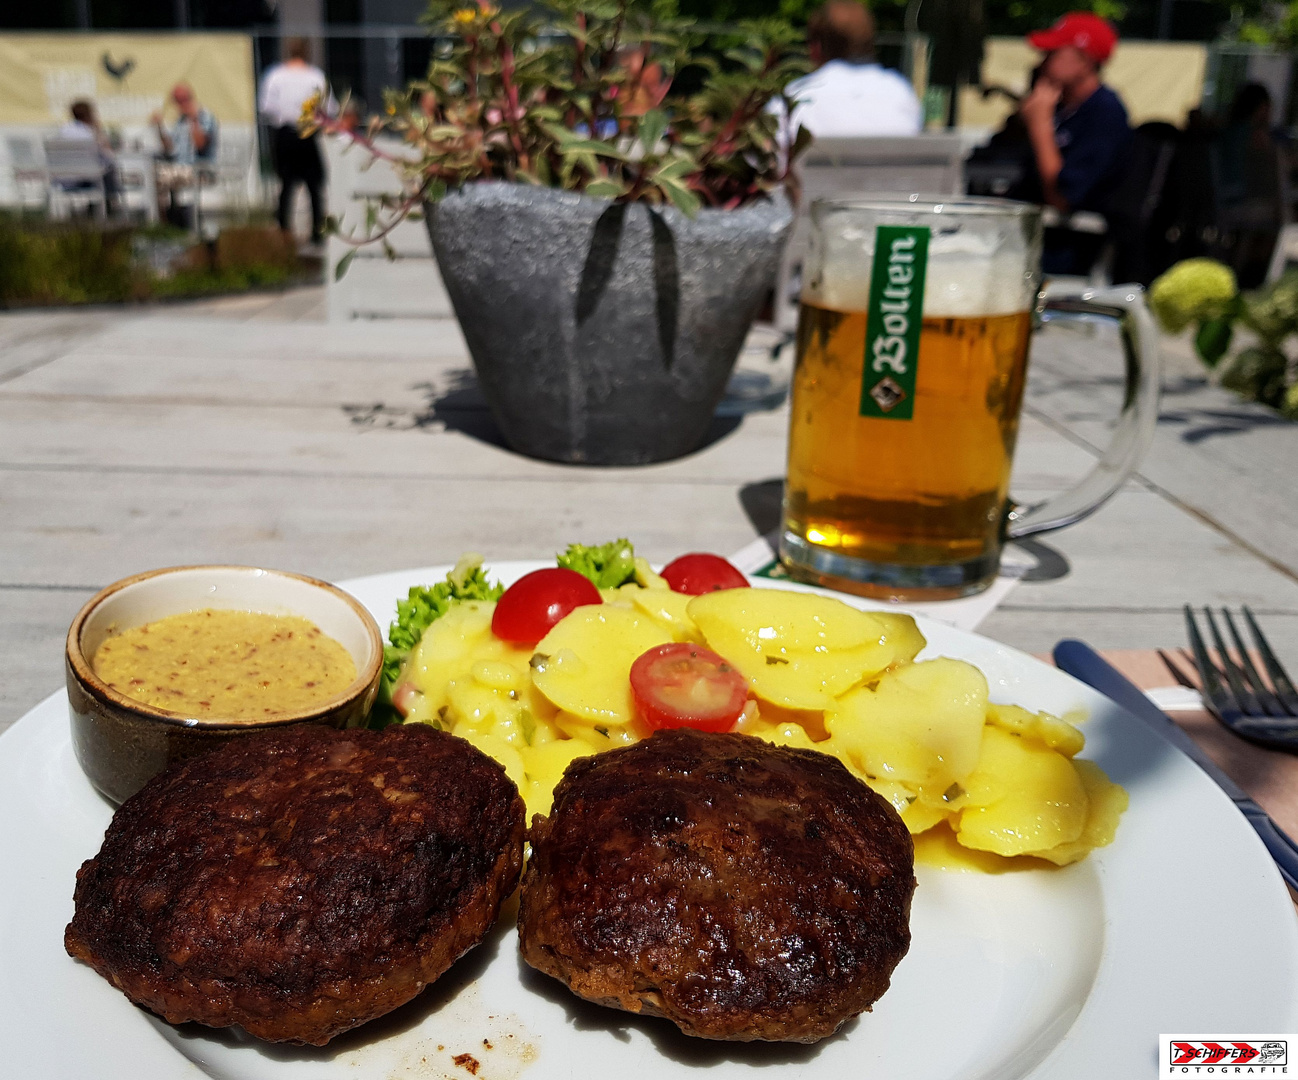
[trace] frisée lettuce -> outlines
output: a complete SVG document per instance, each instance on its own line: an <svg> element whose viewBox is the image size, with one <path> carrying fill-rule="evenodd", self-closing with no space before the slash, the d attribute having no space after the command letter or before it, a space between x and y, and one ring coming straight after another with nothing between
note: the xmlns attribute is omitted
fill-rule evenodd
<svg viewBox="0 0 1298 1080"><path fill-rule="evenodd" d="M558 566L575 571L589 579L599 589L611 589L636 580L637 568L633 545L626 539L618 539L609 543L595 546L570 544L565 553L556 557Z"/></svg>
<svg viewBox="0 0 1298 1080"><path fill-rule="evenodd" d="M483 557L475 554L465 554L443 581L431 586L417 586L410 588L407 599L398 602L396 619L389 627L389 643L384 650L383 673L373 726L381 726L398 718L391 708L392 692L406 658L419 642L425 630L456 603L469 600L494 601L503 594L503 584L490 582L482 568Z"/></svg>

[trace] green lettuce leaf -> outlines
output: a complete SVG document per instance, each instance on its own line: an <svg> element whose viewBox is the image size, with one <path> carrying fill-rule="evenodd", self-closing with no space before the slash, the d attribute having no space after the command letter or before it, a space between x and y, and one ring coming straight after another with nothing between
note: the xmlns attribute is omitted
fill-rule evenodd
<svg viewBox="0 0 1298 1080"><path fill-rule="evenodd" d="M595 546L572 544L564 554L557 556L557 563L561 567L573 570L588 578L597 588L616 588L636 578L635 554L631 542L626 539L619 539L606 544Z"/></svg>
<svg viewBox="0 0 1298 1080"><path fill-rule="evenodd" d="M384 652L384 682L389 692L398 677L404 660L418 644L425 630L435 621L447 613L454 604L467 600L488 601L499 599L503 592L503 585L489 581L482 569L480 556L465 556L443 581L432 586L410 588L407 599L397 602L397 618L389 628L389 643Z"/></svg>

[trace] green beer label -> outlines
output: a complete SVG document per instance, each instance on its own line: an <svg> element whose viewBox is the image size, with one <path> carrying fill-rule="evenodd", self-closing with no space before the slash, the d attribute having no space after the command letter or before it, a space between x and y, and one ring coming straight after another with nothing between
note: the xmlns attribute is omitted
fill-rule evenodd
<svg viewBox="0 0 1298 1080"><path fill-rule="evenodd" d="M862 391L859 414L864 417L912 420L917 372L927 254L930 232L927 226L881 226L877 228L867 316Z"/></svg>

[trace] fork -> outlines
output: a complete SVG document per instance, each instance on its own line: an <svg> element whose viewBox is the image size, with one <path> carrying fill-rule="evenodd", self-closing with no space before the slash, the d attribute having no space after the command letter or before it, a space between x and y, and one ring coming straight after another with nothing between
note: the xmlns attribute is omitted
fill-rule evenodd
<svg viewBox="0 0 1298 1080"><path fill-rule="evenodd" d="M1279 662L1248 607L1244 605L1242 612L1270 680L1270 685L1260 676L1228 608L1220 610L1239 658L1238 664L1228 650L1212 610L1206 607L1202 610L1220 662L1220 670L1206 648L1191 606L1186 604L1184 610L1188 635L1208 707L1228 729L1247 740L1276 749L1298 752L1298 694L1289 676Z"/></svg>

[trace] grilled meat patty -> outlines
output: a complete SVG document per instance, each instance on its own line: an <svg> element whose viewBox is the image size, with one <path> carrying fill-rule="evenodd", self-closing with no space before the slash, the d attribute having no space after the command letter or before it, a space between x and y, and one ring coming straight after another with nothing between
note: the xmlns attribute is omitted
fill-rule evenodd
<svg viewBox="0 0 1298 1080"><path fill-rule="evenodd" d="M268 734L250 734L158 775L117 810L99 853L78 871L74 916L64 935L69 954L88 963L135 1002L176 1023L194 1021L215 1027L239 1025L261 1039L319 1045L412 999L485 936L517 881L522 857L525 806L502 767L464 740L419 724L347 732L307 724Z"/></svg>
<svg viewBox="0 0 1298 1080"><path fill-rule="evenodd" d="M550 817L535 816L529 834L533 851L523 877L519 917L521 951L528 964L566 983L578 996L613 1007L667 1017L688 1034L713 1039L815 1042L869 1007L889 987L890 974L909 948L909 909L915 884L911 836L893 808L832 757L813 751L774 746L751 736L681 730L659 732L644 742L572 762L558 786Z"/></svg>

